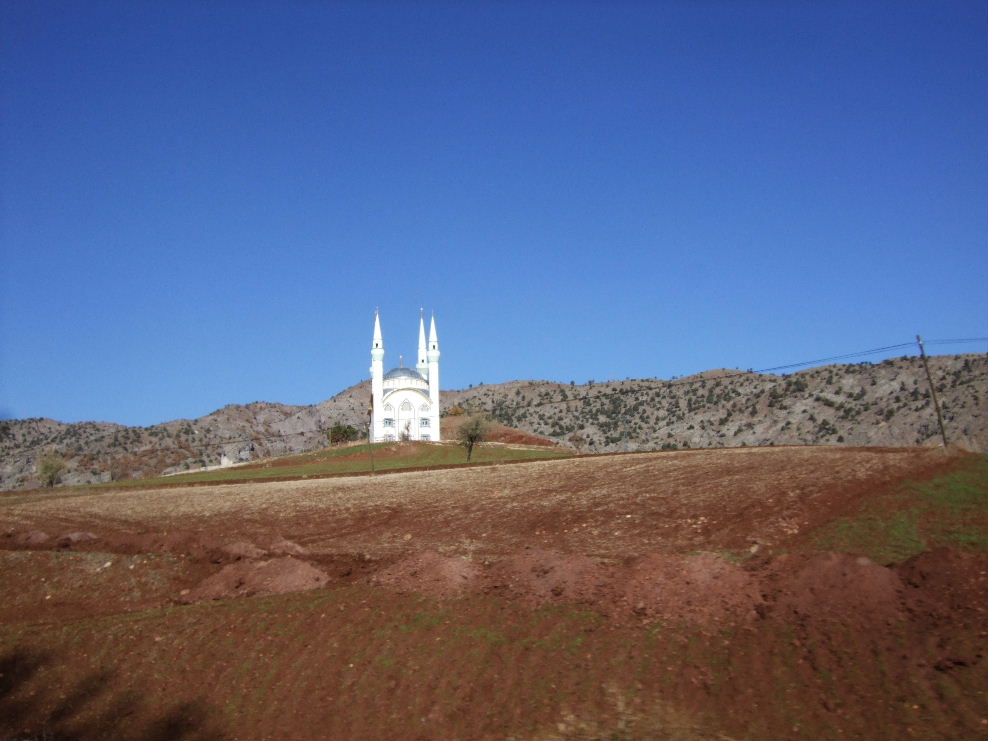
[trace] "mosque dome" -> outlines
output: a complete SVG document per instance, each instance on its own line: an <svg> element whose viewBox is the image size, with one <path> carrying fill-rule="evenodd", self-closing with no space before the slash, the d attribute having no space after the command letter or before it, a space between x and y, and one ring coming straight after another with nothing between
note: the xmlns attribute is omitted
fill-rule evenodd
<svg viewBox="0 0 988 741"><path fill-rule="evenodd" d="M419 372L412 368L404 367L398 367L389 371L383 375L383 380L405 378L417 379L424 382L426 380Z"/></svg>

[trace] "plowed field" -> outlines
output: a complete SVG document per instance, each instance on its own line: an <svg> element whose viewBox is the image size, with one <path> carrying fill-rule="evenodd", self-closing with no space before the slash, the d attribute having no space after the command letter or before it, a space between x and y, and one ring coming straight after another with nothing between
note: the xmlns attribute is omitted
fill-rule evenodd
<svg viewBox="0 0 988 741"><path fill-rule="evenodd" d="M986 738L986 573L983 457L923 449L762 448L584 457L509 465L282 482L145 489L57 490L0 494L0 738Z"/></svg>

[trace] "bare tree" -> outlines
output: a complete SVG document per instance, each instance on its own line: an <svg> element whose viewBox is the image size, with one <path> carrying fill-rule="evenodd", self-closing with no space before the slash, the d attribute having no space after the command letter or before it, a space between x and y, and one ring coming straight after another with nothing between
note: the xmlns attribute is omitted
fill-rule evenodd
<svg viewBox="0 0 988 741"><path fill-rule="evenodd" d="M467 461L471 460L473 448L477 444L484 441L489 434L491 429L491 424L486 416L477 414L466 417L460 425L457 434L458 443L467 449Z"/></svg>
<svg viewBox="0 0 988 741"><path fill-rule="evenodd" d="M43 455L38 461L37 466L37 476L46 487L51 488L61 481L62 475L65 471L67 467L66 460L57 452L53 451Z"/></svg>
<svg viewBox="0 0 988 741"><path fill-rule="evenodd" d="M579 454L582 450L586 443L586 440L582 434L578 431L574 431L569 438L570 444L576 449Z"/></svg>

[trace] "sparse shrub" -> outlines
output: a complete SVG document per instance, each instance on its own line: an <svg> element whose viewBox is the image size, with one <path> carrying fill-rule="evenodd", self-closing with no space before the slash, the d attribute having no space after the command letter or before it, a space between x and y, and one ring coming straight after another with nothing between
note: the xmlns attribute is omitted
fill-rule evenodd
<svg viewBox="0 0 988 741"><path fill-rule="evenodd" d="M339 445L345 442L357 440L360 436L360 432L351 425L338 422L327 432L328 439L331 445Z"/></svg>
<svg viewBox="0 0 988 741"><path fill-rule="evenodd" d="M61 482L61 478L67 467L66 461L58 452L52 451L42 456L37 463L37 474L44 486L51 488Z"/></svg>

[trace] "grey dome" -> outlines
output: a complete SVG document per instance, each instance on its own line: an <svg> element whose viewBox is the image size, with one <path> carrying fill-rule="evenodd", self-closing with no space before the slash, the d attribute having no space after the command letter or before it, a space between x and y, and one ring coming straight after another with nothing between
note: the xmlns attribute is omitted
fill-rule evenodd
<svg viewBox="0 0 988 741"><path fill-rule="evenodd" d="M425 381L425 379L419 372L414 369L405 367L399 367L391 370L384 374L383 379L410 378L416 379L421 381Z"/></svg>

